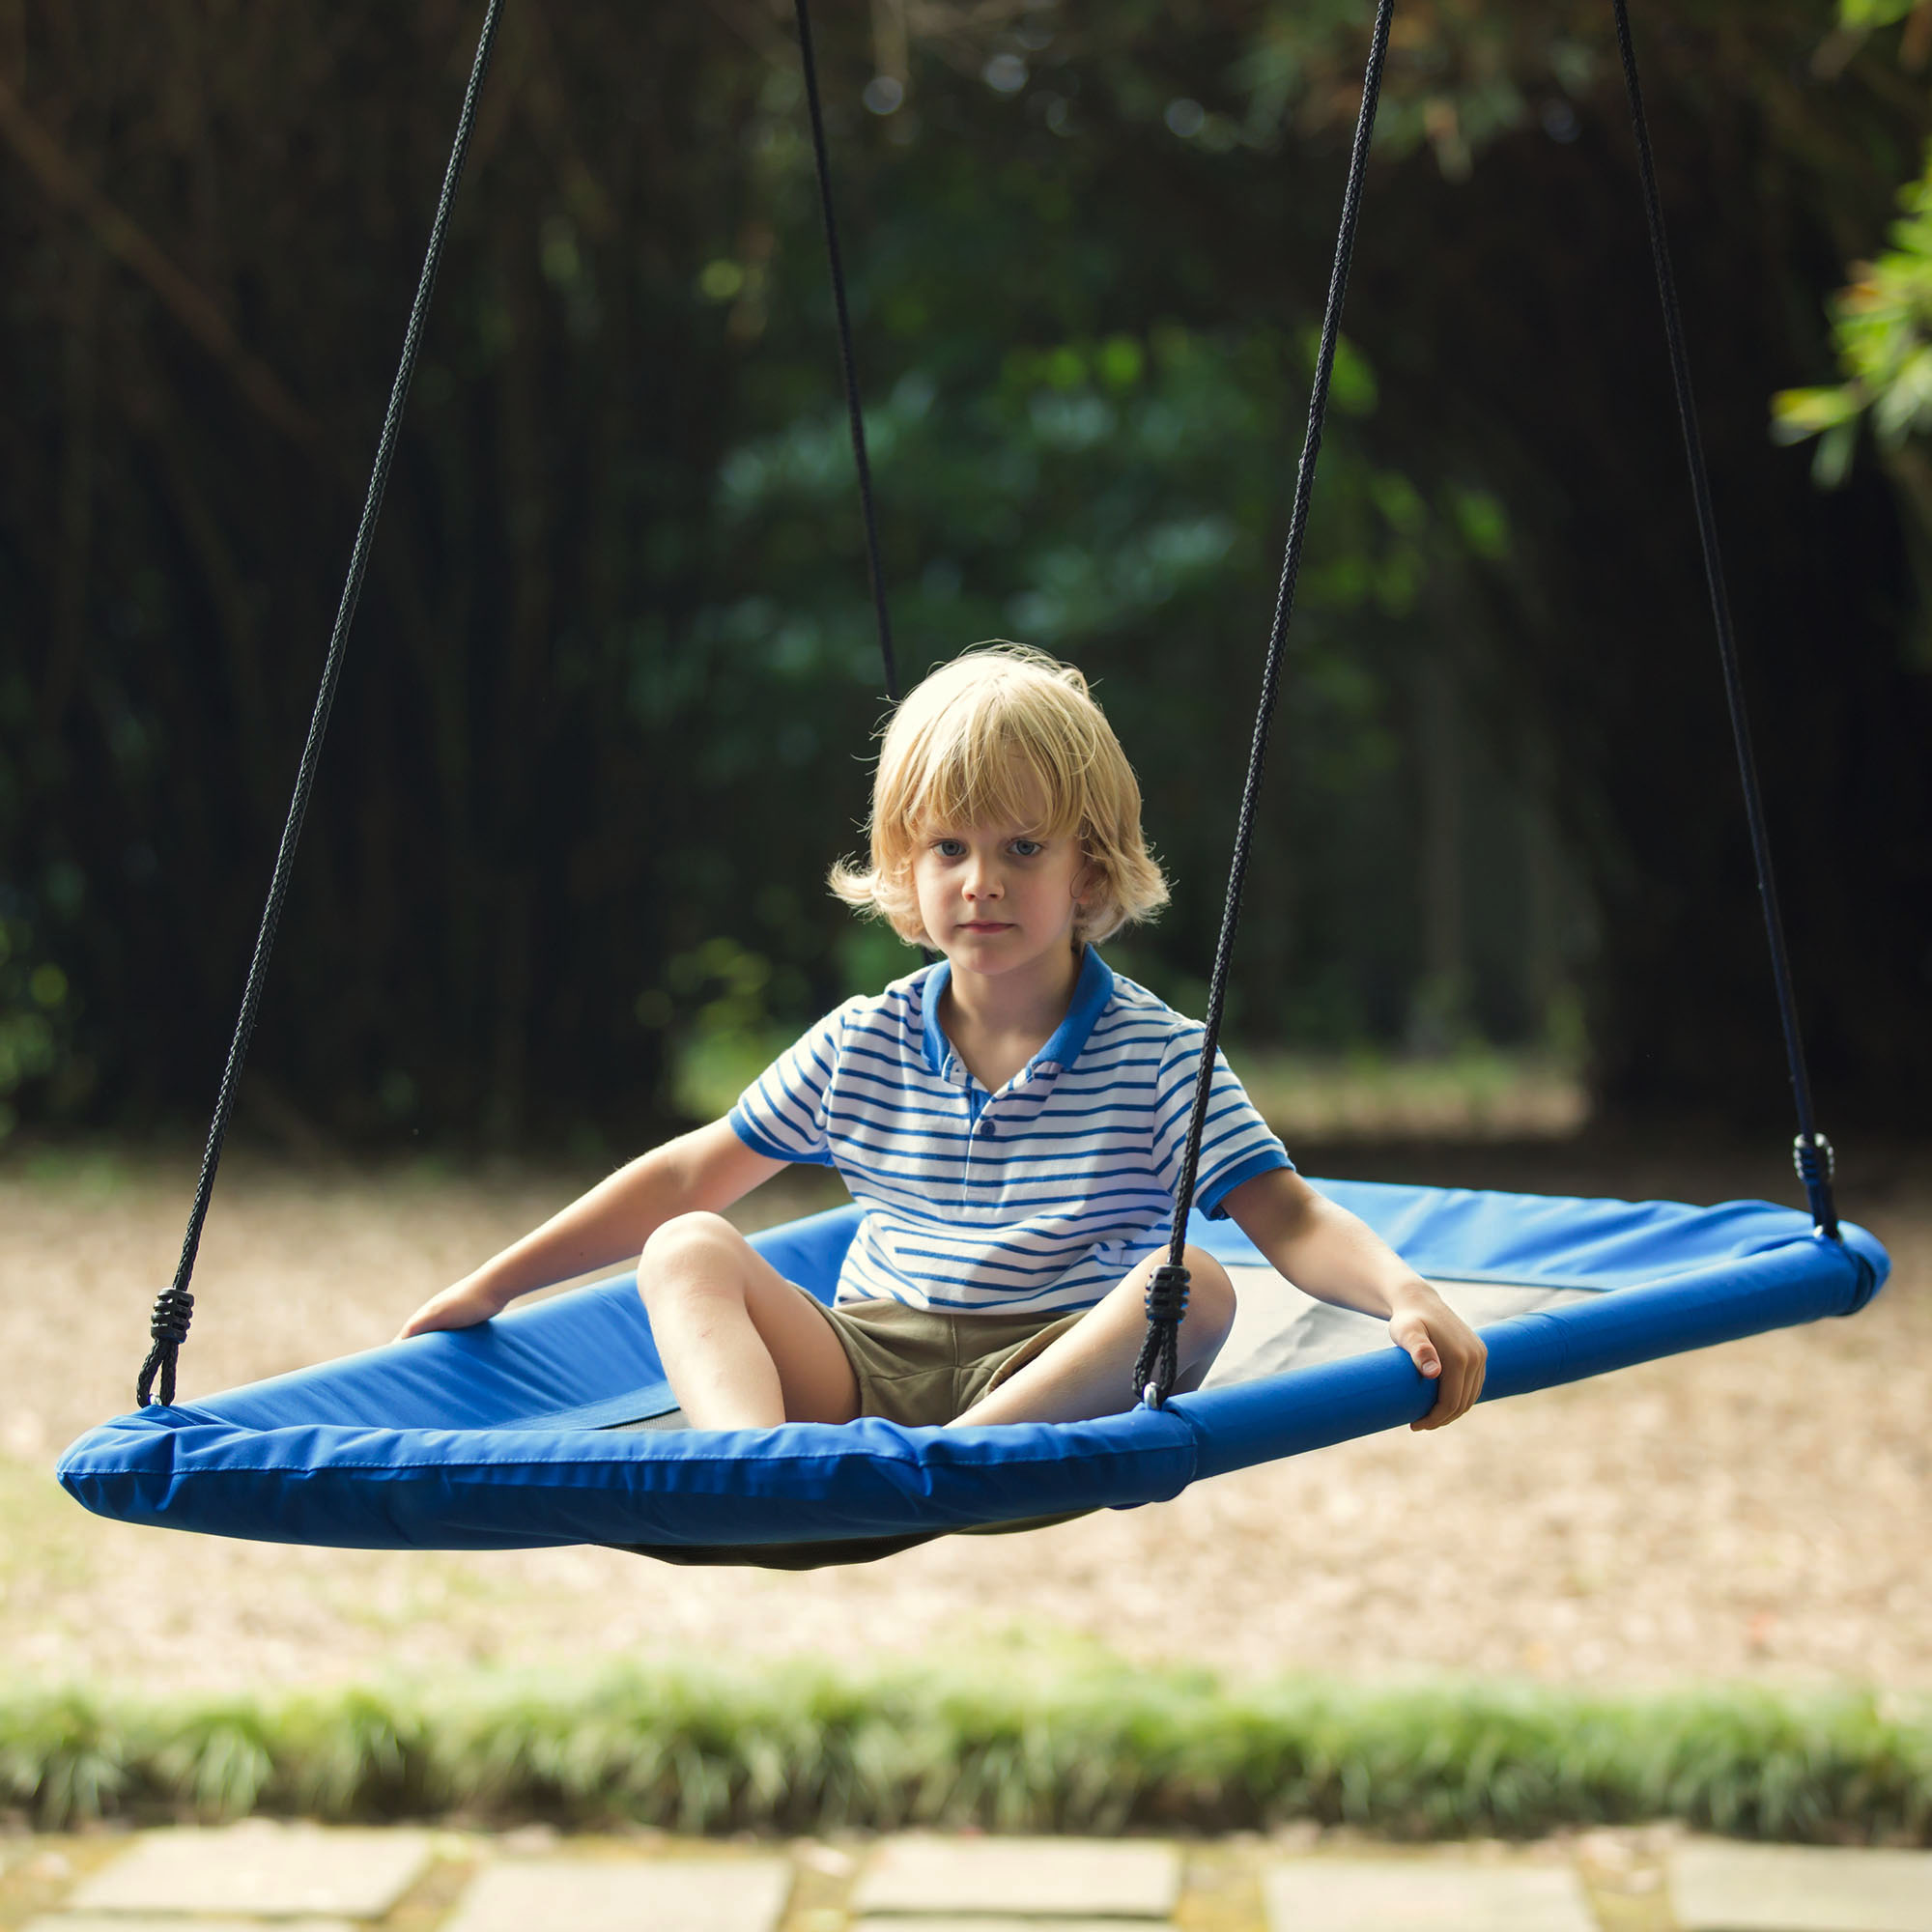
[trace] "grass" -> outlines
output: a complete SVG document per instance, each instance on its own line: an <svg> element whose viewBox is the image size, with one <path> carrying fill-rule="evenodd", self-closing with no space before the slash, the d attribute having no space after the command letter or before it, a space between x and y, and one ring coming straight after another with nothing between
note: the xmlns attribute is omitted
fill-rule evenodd
<svg viewBox="0 0 1932 1932"><path fill-rule="evenodd" d="M797 1833L922 1825L1020 1832L1228 1831L1310 1819L1406 1837L1536 1834L1566 1826L1674 1818L1699 1830L1791 1841L1932 1843L1932 1706L1889 1707L1870 1694L1791 1696L1735 1687L1611 1698L1524 1686L1365 1690L1293 1680L1236 1692L1203 1677L1101 1663L1037 1669L1007 1658L976 1676L907 1672L861 1678L794 1667L731 1677L688 1669L617 1672L573 1683L497 1677L303 1695L160 1700L77 1689L0 1690L0 1802L46 1830L115 1816L190 1815L212 1822L260 1812L368 1820L444 1815L598 1827L629 1822L690 1833Z"/></svg>

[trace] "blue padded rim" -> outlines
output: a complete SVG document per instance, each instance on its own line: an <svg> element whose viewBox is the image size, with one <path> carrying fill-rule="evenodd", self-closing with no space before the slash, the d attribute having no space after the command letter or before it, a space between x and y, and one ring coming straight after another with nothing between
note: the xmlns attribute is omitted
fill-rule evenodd
<svg viewBox="0 0 1932 1932"><path fill-rule="evenodd" d="M782 1543L906 1534L1168 1498L1194 1479L1407 1422L1427 1411L1435 1390L1395 1349L1177 1399L1160 1414L1137 1411L1075 1425L1027 1425L962 1432L901 1429L876 1420L753 1432L610 1432L608 1424L659 1412L669 1402L633 1278L627 1275L515 1312L475 1330L423 1337L191 1403L125 1415L82 1436L60 1463L60 1481L86 1507L120 1520L258 1539L340 1547L481 1548L593 1543L681 1545ZM1883 1247L1849 1225L1842 1247L1816 1237L1804 1214L1759 1202L1698 1208L1321 1181L1321 1190L1363 1216L1425 1274L1598 1288L1597 1298L1491 1325L1488 1400L1863 1305L1888 1271ZM764 1233L755 1243L780 1270L828 1298L859 1210L845 1208ZM1228 1262L1261 1261L1231 1223L1195 1221L1190 1236Z"/></svg>

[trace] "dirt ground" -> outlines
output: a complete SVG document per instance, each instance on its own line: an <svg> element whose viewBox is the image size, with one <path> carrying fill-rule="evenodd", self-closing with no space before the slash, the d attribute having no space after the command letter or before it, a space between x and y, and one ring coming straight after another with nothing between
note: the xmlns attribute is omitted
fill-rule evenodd
<svg viewBox="0 0 1932 1932"><path fill-rule="evenodd" d="M128 1406L154 1289L170 1274L193 1178L185 1159L99 1151L13 1152L0 1165L0 1659L39 1679L254 1687L498 1664L547 1667L616 1659L938 1656L978 1641L1090 1639L1132 1658L1246 1675L1307 1670L1367 1680L1446 1671L1622 1686L1708 1678L1932 1688L1932 1159L1922 1151L1850 1157L1844 1207L1890 1246L1893 1280L1866 1313L1492 1406L1437 1435L1400 1432L1206 1484L1172 1504L1100 1516L1022 1538L948 1540L868 1567L801 1576L676 1570L598 1548L456 1556L287 1549L138 1529L90 1519L52 1485L51 1460L86 1425ZM294 1168L242 1152L224 1170L194 1286L200 1302L182 1387L204 1392L384 1340L407 1311L594 1177L566 1171ZM1309 1171L1546 1190L1708 1200L1793 1191L1776 1156L1631 1150L1588 1139L1541 1145L1334 1151ZM749 1204L748 1225L823 1201L797 1191Z"/></svg>

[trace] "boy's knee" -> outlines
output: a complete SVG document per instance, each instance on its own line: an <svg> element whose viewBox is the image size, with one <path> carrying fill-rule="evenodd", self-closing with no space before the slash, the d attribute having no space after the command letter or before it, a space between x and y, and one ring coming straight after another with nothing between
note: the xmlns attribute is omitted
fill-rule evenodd
<svg viewBox="0 0 1932 1932"><path fill-rule="evenodd" d="M1182 1333L1191 1330L1204 1343L1210 1340L1217 1349L1231 1330L1236 1313L1236 1291L1224 1266L1209 1253L1190 1245L1184 1249L1183 1262L1190 1275L1188 1310Z"/></svg>
<svg viewBox="0 0 1932 1932"><path fill-rule="evenodd" d="M639 1265L639 1291L647 1305L662 1293L685 1290L692 1285L690 1267L725 1260L744 1245L744 1238L725 1217L706 1211L693 1211L671 1217L655 1230L644 1243Z"/></svg>

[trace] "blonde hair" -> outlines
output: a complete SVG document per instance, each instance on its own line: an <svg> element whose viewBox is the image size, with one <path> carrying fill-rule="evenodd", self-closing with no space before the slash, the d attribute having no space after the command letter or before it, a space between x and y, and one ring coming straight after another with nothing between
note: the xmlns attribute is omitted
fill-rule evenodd
<svg viewBox="0 0 1932 1932"><path fill-rule="evenodd" d="M1013 824L1043 836L1078 836L1087 863L1086 882L1074 926L1075 941L1105 940L1129 923L1151 918L1169 899L1167 882L1144 842L1139 783L1112 728L1079 670L1031 647L1001 640L974 647L929 675L903 699L883 732L868 825L871 866L840 861L829 872L832 891L856 909L884 918L907 944L931 944L919 913L911 870L923 834L932 825Z"/></svg>

